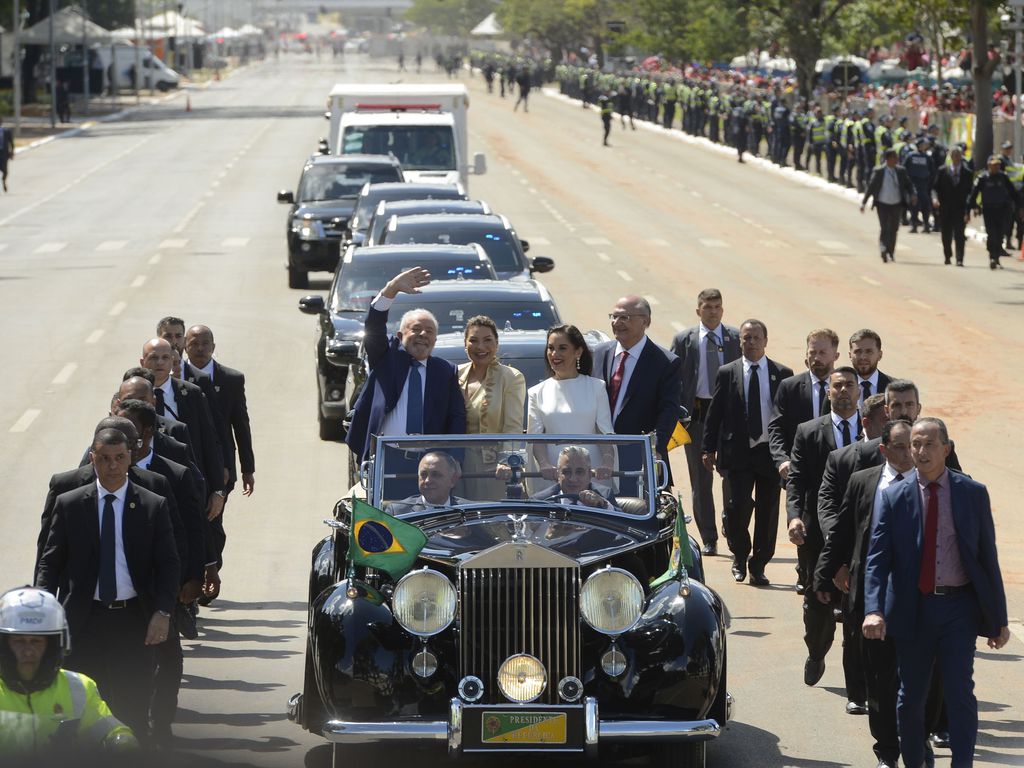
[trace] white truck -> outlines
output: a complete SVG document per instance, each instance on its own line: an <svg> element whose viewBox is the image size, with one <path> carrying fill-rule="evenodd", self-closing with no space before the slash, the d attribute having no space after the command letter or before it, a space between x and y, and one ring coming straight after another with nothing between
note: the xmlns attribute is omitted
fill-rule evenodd
<svg viewBox="0 0 1024 768"><path fill-rule="evenodd" d="M98 59L105 73L105 81L107 88L112 85L116 89L131 89L135 86L136 68L138 64L138 84L140 88L165 91L179 87L181 76L158 58L152 55L148 48L121 43L110 45L98 45L93 48L94 55Z"/></svg>
<svg viewBox="0 0 1024 768"><path fill-rule="evenodd" d="M400 162L407 182L460 183L468 189L468 174L483 174L487 168L483 153L476 153L470 162L468 151L467 113L469 102L467 89L462 84L368 84L360 85L338 84L330 92L327 117L331 121L326 151L333 154L367 153L372 154L394 154Z"/></svg>

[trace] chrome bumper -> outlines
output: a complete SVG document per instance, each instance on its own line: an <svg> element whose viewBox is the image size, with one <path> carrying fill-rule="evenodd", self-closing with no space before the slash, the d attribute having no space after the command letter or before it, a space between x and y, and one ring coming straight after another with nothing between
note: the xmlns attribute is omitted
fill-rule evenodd
<svg viewBox="0 0 1024 768"><path fill-rule="evenodd" d="M387 742L416 743L443 742L447 744L449 754L459 754L462 750L463 703L457 699L451 699L448 721L351 722L338 720L329 720L324 724L323 735L330 742L340 744L363 744ZM724 726L713 719L686 721L612 720L600 721L596 699L588 698L584 700L585 752L595 757L599 743L629 743L679 741L704 741L717 738ZM733 699L728 696L728 717L732 717Z"/></svg>

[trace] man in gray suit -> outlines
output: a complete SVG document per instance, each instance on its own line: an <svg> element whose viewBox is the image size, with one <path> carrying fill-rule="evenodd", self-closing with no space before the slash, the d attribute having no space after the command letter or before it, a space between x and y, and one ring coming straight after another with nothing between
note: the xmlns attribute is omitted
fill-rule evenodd
<svg viewBox="0 0 1024 768"><path fill-rule="evenodd" d="M714 288L707 288L698 293L696 313L700 320L698 324L681 332L673 339L672 352L681 359L681 391L680 404L689 411L690 419L687 427L692 442L684 446L688 465L692 497L692 509L703 543L702 552L706 555L717 555L717 538L716 516L712 488L714 473L706 469L702 460L704 424L713 393L715 380L719 367L740 357L739 332L737 328L722 324L723 304L721 292ZM723 482L723 497L728 486Z"/></svg>

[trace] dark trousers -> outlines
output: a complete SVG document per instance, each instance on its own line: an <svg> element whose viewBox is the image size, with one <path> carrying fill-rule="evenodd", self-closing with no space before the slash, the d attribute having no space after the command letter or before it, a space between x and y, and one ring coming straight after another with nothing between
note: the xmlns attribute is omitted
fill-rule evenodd
<svg viewBox="0 0 1024 768"><path fill-rule="evenodd" d="M710 400L697 400L691 412L693 416L687 428L692 442L684 446L691 490L691 508L702 542L706 545L715 543L718 539L716 513L713 495L714 473L705 469L702 460L704 419Z"/></svg>
<svg viewBox="0 0 1024 768"><path fill-rule="evenodd" d="M953 247L954 243L957 264L963 262L965 250L965 232L964 211L960 208L954 208L940 207L938 217L940 228L944 257L947 262L953 257Z"/></svg>
<svg viewBox="0 0 1024 768"><path fill-rule="evenodd" d="M844 611L842 629L843 642L842 647L843 666L847 700L862 703L868 698L865 680L865 670L862 649L862 634L863 615L850 611Z"/></svg>
<svg viewBox="0 0 1024 768"><path fill-rule="evenodd" d="M767 443L762 443L751 450L750 466L741 469L731 468L723 472L728 490L724 513L728 543L737 564L744 565L749 557L749 566L752 571L763 571L774 555L778 527L780 490L778 474L771 459ZM754 534L752 542L749 530L750 520L754 516Z"/></svg>
<svg viewBox="0 0 1024 768"><path fill-rule="evenodd" d="M802 159L805 145L805 139L801 137L794 139L792 153L794 167L798 170L804 170L804 167Z"/></svg>
<svg viewBox="0 0 1024 768"><path fill-rule="evenodd" d="M912 181L917 199L917 204L911 207L911 226L917 228L919 224L919 213L921 218L921 224L926 228L930 228L930 219L932 212L930 191L927 179L912 179Z"/></svg>
<svg viewBox="0 0 1024 768"><path fill-rule="evenodd" d="M183 652L173 613L168 640L155 647L156 671L154 678L154 687L150 710L152 723L155 730L169 727L175 721L183 667Z"/></svg>
<svg viewBox="0 0 1024 768"><path fill-rule="evenodd" d="M833 606L838 604L839 594L833 590L831 603L824 604L819 601L811 585L814 572L824 543L820 531L808 526L804 544L798 546L798 569L802 572L800 579L806 588L803 605L804 637L809 657L815 660L823 660L834 643L836 622L834 617Z"/></svg>
<svg viewBox="0 0 1024 768"><path fill-rule="evenodd" d="M1002 245L1007 223L1009 219L1009 205L1000 206L987 206L982 209L984 222L987 234L986 243L990 260L998 261L1002 252Z"/></svg>
<svg viewBox="0 0 1024 768"><path fill-rule="evenodd" d="M137 600L124 609L112 610L94 607L84 625L72 629L72 651L64 665L66 669L82 672L97 683L101 696L109 706L114 716L130 727L136 735L144 739L149 731L148 719L149 707L153 686L154 660L153 649L144 644L149 618L144 615L141 604Z"/></svg>
<svg viewBox="0 0 1024 768"><path fill-rule="evenodd" d="M900 754L900 747L896 708L899 682L895 642L890 638L883 640L865 639L861 634L861 644L867 692L869 728L875 742L873 747L876 757L895 763Z"/></svg>
<svg viewBox="0 0 1024 768"><path fill-rule="evenodd" d="M603 130L603 143L607 146L612 124L612 114L602 114Z"/></svg>
<svg viewBox="0 0 1024 768"><path fill-rule="evenodd" d="M978 725L977 701L974 695L973 664L980 608L974 593L969 590L945 596L926 596L919 598L916 624L912 635L896 637L899 673L901 682L897 707L902 757L907 768L916 768L924 762L926 730L926 705L933 666L937 664L942 677L948 717L952 768L968 768L972 765Z"/></svg>
<svg viewBox="0 0 1024 768"><path fill-rule="evenodd" d="M903 206L898 204L894 205L879 203L876 199L875 206L880 228L879 241L879 251L894 255L897 237L901 219Z"/></svg>
<svg viewBox="0 0 1024 768"><path fill-rule="evenodd" d="M836 162L838 158L838 150L830 143L827 144L825 149L826 153L826 162L828 178L829 182L834 182L836 179L836 175L835 171L836 167Z"/></svg>
<svg viewBox="0 0 1024 768"><path fill-rule="evenodd" d="M676 101L667 101L664 103L663 114L663 125L666 129L670 129L675 118L676 106Z"/></svg>
<svg viewBox="0 0 1024 768"><path fill-rule="evenodd" d="M808 148L806 163L808 169L810 168L811 160L814 160L816 174L822 175L822 154L825 149L825 145L820 143L811 143Z"/></svg>

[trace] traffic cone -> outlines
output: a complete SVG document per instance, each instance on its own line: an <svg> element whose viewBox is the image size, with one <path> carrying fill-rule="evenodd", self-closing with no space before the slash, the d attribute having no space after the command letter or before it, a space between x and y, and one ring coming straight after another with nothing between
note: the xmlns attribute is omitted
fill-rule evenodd
<svg viewBox="0 0 1024 768"><path fill-rule="evenodd" d="M186 106L185 111L187 112L191 112L192 110L191 102L190 98L190 94L186 94Z"/></svg>

